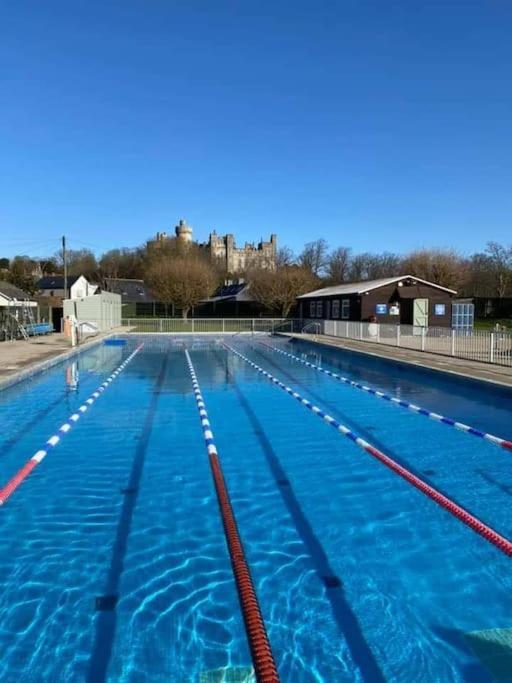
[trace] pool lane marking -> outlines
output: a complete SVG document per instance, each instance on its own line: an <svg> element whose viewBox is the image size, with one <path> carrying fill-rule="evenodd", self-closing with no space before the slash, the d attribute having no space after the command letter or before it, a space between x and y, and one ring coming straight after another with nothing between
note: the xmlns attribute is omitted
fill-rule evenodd
<svg viewBox="0 0 512 683"><path fill-rule="evenodd" d="M419 477L362 438L295 391L235 349L223 342L223 346L239 357L264 376L275 385L287 393L332 427L355 443L366 452L381 462L449 512L508 556L512 556L512 541L503 536Z"/></svg>
<svg viewBox="0 0 512 683"><path fill-rule="evenodd" d="M279 677L250 571L232 507L227 486L225 482L206 406L189 352L185 350L186 359L191 378L195 398L212 473L234 576L256 676L258 683L279 683Z"/></svg>
<svg viewBox="0 0 512 683"><path fill-rule="evenodd" d="M39 449L25 464L0 490L0 506L4 504L12 494L21 484L37 465L48 455L49 451L59 444L62 439L88 410L132 360L142 348L144 344L140 344L107 378L75 412L60 427L57 432L50 437L46 442L43 448Z"/></svg>
<svg viewBox="0 0 512 683"><path fill-rule="evenodd" d="M302 364L318 371L346 384L363 391L383 400L387 401L433 420L447 425L464 432L488 441L507 450L512 451L512 441L507 440L489 433L487 433L453 419L431 411L406 401L354 381L348 378L323 368L315 364L268 344L261 342L257 342L262 346L281 354Z"/></svg>

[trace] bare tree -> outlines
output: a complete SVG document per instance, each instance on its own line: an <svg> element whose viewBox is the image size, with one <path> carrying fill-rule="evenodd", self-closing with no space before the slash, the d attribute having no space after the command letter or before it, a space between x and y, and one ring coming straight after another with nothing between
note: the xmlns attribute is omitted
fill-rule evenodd
<svg viewBox="0 0 512 683"><path fill-rule="evenodd" d="M250 291L255 300L264 305L267 309L276 311L283 317L287 317L295 304L298 296L312 290L318 285L318 281L309 268L291 265L278 268L274 271L262 270L252 271L250 275Z"/></svg>
<svg viewBox="0 0 512 683"><path fill-rule="evenodd" d="M295 256L293 252L290 248L285 246L278 249L276 256L276 267L290 266L294 264L295 260Z"/></svg>
<svg viewBox="0 0 512 683"><path fill-rule="evenodd" d="M114 249L107 252L100 257L99 265L101 273L104 278L117 278L140 279L143 277L143 256L139 248L134 249L122 248L120 249Z"/></svg>
<svg viewBox="0 0 512 683"><path fill-rule="evenodd" d="M67 252L67 257L68 275L82 275L88 278L97 278L98 274L98 266L95 255L91 250L84 248L85 249L73 250L69 249ZM62 270L62 252L58 251L53 258Z"/></svg>
<svg viewBox="0 0 512 683"><path fill-rule="evenodd" d="M183 318L187 318L189 311L203 299L213 294L219 282L217 273L208 261L194 254L190 255L185 254L169 260L165 255L156 255L148 261L146 271L146 279L156 297L165 304L172 303L176 308L181 309Z"/></svg>
<svg viewBox="0 0 512 683"><path fill-rule="evenodd" d="M512 246L506 247L496 242L488 242L486 248L486 254L488 257L488 262L494 282L496 292L499 298L504 298L507 294L512 284Z"/></svg>
<svg viewBox="0 0 512 683"><path fill-rule="evenodd" d="M326 272L328 281L333 284L338 284L348 281L350 269L351 249L346 247L337 247L328 257L326 267Z"/></svg>
<svg viewBox="0 0 512 683"><path fill-rule="evenodd" d="M463 287L468 275L467 261L456 252L452 250L430 249L422 249L409 253L404 259L402 265L404 272L433 282L457 290Z"/></svg>
<svg viewBox="0 0 512 683"><path fill-rule="evenodd" d="M322 274L328 262L328 244L326 240L321 238L306 244L298 259L298 265L308 270L316 276L318 276Z"/></svg>

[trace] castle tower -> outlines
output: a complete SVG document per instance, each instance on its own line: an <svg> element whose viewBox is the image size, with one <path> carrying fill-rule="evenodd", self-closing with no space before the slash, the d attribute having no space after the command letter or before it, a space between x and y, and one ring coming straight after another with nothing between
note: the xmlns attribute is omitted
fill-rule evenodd
<svg viewBox="0 0 512 683"><path fill-rule="evenodd" d="M178 224L175 228L176 237L181 240L187 243L192 242L192 234L193 232L192 227L187 224L185 220L181 219Z"/></svg>

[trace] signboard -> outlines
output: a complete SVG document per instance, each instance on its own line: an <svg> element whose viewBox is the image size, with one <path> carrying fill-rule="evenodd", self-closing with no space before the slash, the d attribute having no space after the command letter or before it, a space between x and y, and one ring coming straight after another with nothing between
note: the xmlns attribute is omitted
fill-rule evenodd
<svg viewBox="0 0 512 683"><path fill-rule="evenodd" d="M376 313L379 314L387 314L387 310L388 310L387 304L376 304Z"/></svg>
<svg viewBox="0 0 512 683"><path fill-rule="evenodd" d="M435 304L435 314L436 316L440 316L445 315L446 311L446 307L445 304Z"/></svg>
<svg viewBox="0 0 512 683"><path fill-rule="evenodd" d="M390 306L389 313L391 315L400 315L400 309L398 304L393 304Z"/></svg>

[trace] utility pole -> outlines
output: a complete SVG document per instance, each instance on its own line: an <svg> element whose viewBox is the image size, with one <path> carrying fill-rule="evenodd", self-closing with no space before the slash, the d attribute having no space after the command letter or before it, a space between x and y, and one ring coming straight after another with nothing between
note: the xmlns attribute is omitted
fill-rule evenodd
<svg viewBox="0 0 512 683"><path fill-rule="evenodd" d="M68 299L67 276L67 264L66 243L66 239L64 235L62 238L62 256L63 260L64 280L64 299Z"/></svg>

